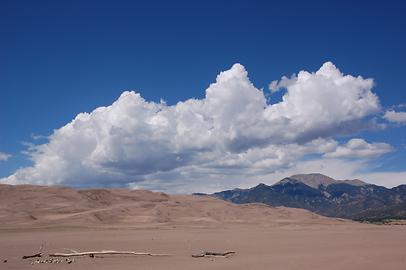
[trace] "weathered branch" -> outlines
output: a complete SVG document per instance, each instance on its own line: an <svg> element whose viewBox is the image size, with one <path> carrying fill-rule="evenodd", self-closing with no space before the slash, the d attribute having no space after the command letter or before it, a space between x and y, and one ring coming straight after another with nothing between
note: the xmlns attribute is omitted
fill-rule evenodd
<svg viewBox="0 0 406 270"><path fill-rule="evenodd" d="M217 252L203 251L203 252L195 254L194 254L191 256L197 258L202 257L228 257L226 256L231 255L236 253L235 251Z"/></svg>
<svg viewBox="0 0 406 270"><path fill-rule="evenodd" d="M168 254L159 254L147 253L128 251L120 251L109 250L105 251L90 251L84 252L64 253L52 253L48 255L51 257L69 257L84 256L105 255L126 255L147 256L171 256Z"/></svg>
<svg viewBox="0 0 406 270"><path fill-rule="evenodd" d="M41 245L38 252L36 253L35 254L22 256L22 259L34 258L38 257L42 257L43 253L42 252L44 245L45 244L41 244Z"/></svg>
<svg viewBox="0 0 406 270"><path fill-rule="evenodd" d="M35 254L22 256L22 259L25 259L38 257L42 257L43 254L40 252Z"/></svg>

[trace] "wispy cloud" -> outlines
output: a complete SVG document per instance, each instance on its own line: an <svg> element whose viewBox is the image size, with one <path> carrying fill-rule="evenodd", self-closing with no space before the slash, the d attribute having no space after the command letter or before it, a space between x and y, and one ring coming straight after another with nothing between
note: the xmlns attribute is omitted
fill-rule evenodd
<svg viewBox="0 0 406 270"><path fill-rule="evenodd" d="M0 152L0 161L7 161L11 156L12 155L2 152Z"/></svg>

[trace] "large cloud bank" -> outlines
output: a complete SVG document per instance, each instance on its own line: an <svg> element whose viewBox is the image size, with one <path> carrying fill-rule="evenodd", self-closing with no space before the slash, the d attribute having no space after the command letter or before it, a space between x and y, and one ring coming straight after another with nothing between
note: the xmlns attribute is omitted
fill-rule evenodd
<svg viewBox="0 0 406 270"><path fill-rule="evenodd" d="M219 74L215 82L209 86L204 99L191 99L169 106L164 103L147 102L139 93L129 91L122 93L118 100L108 107L100 107L89 113L79 113L73 121L54 131L48 142L31 148L30 153L34 165L19 170L3 180L9 183L59 184L75 186L123 186L142 187L175 192L189 191L203 182L210 186L229 180L229 186L234 186L233 179L239 177L261 176L292 166L309 155L318 155L325 158L373 158L393 150L390 145L383 143L369 143L361 139L353 139L341 146L335 139L341 135L351 135L360 130L370 128L376 125L372 118L381 111L378 97L372 92L373 80L342 74L331 62L327 62L316 72L300 71L297 75L272 82L274 91L282 87L285 91L281 102L269 104L264 93L252 84L244 67L238 64Z"/></svg>

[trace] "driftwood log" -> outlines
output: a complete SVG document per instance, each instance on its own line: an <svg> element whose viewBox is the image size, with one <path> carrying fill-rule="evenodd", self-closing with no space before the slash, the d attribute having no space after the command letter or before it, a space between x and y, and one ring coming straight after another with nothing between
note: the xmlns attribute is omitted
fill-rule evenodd
<svg viewBox="0 0 406 270"><path fill-rule="evenodd" d="M203 252L191 255L195 258L204 257L226 257L230 255L232 255L236 253L235 251L217 252L203 251Z"/></svg>
<svg viewBox="0 0 406 270"><path fill-rule="evenodd" d="M22 259L27 259L31 258L42 257L43 254L42 251L44 244L41 244L41 245L38 252L34 254L28 255L26 255L22 256Z"/></svg>
<svg viewBox="0 0 406 270"><path fill-rule="evenodd" d="M147 256L171 256L168 254L161 254L145 253L141 252L125 251L121 251L108 250L104 251L89 251L83 252L63 253L52 253L48 255L51 257L67 257L88 256L93 257L96 255L126 255Z"/></svg>
<svg viewBox="0 0 406 270"><path fill-rule="evenodd" d="M22 256L22 259L27 259L31 258L42 257L43 254L40 252L35 254L30 255L26 255Z"/></svg>

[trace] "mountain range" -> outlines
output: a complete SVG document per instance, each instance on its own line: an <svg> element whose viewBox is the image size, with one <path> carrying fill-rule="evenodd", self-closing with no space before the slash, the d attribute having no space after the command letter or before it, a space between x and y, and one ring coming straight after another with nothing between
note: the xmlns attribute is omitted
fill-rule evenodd
<svg viewBox="0 0 406 270"><path fill-rule="evenodd" d="M219 192L212 194L212 196L231 202L239 204L252 203L263 203L272 206L282 206L306 209L319 214L330 217L335 217L366 221L381 221L387 219L406 219L406 185L401 185L390 189L385 187L366 183L360 180L336 180L330 177L316 173L311 174L304 174L294 175L283 179L272 185L267 185L262 183L252 188L246 189L236 189Z"/></svg>

